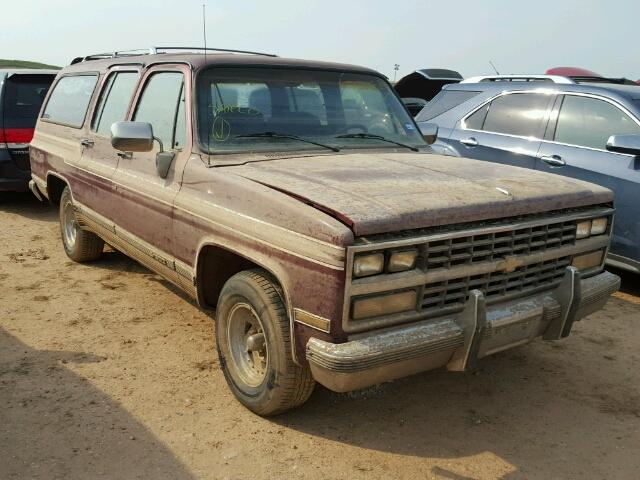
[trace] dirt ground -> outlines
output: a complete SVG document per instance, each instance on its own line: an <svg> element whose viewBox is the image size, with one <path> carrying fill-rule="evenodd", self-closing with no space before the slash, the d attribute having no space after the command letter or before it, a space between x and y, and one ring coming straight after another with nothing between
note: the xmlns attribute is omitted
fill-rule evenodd
<svg viewBox="0 0 640 480"><path fill-rule="evenodd" d="M640 473L640 278L625 274L623 288L602 311L575 325L572 337L558 343L538 342L483 360L476 372L467 374L427 373L354 394L339 395L318 387L307 404L295 412L272 419L261 419L243 408L228 391L215 354L212 318L162 279L117 252L109 252L98 263L79 265L66 258L60 242L56 211L27 194L0 196L0 479L90 479L95 478L206 479L327 478L350 479L394 478L483 479L638 479Z"/></svg>

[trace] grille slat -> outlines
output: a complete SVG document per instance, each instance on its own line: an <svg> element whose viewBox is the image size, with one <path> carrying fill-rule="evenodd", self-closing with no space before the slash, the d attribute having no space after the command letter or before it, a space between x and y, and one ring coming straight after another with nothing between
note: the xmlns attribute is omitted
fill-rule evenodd
<svg viewBox="0 0 640 480"><path fill-rule="evenodd" d="M568 221L544 225L445 240L439 240L427 243L424 247L424 264L428 270L447 269L453 266L467 265L485 261L493 261L514 255L525 255L575 243L575 221ZM494 272L486 274L451 279L447 281L424 285L421 308L428 313L441 314L443 307L449 311L461 310L468 299L470 290L477 289L483 292L488 302L506 295L526 295L529 291L555 287L561 280L565 269L571 262L570 256L519 267L513 272Z"/></svg>
<svg viewBox="0 0 640 480"><path fill-rule="evenodd" d="M575 222L569 221L552 224L478 235L447 240L439 240L426 243L424 251L426 269L434 269L475 263L479 261L489 261L498 258L511 255L523 255L575 243Z"/></svg>
<svg viewBox="0 0 640 480"><path fill-rule="evenodd" d="M425 286L422 304L422 311L440 313L438 309L444 306L451 308L455 306L461 311L468 299L470 290L478 289L484 293L486 300L490 301L497 297L514 293L520 293L525 295L530 291L541 288L552 288L561 282L566 267L570 264L571 256L565 256L557 259L536 263L518 268L512 272L494 272L486 274L453 279L447 282L439 282L435 284L429 284Z"/></svg>

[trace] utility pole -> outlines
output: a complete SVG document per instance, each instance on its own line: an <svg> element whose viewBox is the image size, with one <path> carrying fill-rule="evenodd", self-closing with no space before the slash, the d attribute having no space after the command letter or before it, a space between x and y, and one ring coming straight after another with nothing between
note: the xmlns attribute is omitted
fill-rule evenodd
<svg viewBox="0 0 640 480"><path fill-rule="evenodd" d="M397 73L400 67L400 65L396 63L395 65L394 63L394 83L396 80Z"/></svg>

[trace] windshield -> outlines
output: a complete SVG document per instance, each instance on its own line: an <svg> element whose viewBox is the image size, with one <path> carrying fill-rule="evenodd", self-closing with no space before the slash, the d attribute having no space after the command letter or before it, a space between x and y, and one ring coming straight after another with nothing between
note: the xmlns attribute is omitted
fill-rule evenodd
<svg viewBox="0 0 640 480"><path fill-rule="evenodd" d="M385 81L373 75L285 68L214 68L203 71L199 76L197 84L199 141L204 150L211 153L280 151L324 148L301 140L308 140L327 146L343 149L356 148L399 148L398 144L413 148L427 146L411 118Z"/></svg>

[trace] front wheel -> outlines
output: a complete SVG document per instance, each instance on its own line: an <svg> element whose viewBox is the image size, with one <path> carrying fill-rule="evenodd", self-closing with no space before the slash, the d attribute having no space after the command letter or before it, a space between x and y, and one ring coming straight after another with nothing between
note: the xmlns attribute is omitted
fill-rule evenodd
<svg viewBox="0 0 640 480"><path fill-rule="evenodd" d="M60 199L60 211L59 209L61 235L64 248L67 255L73 260L77 262L85 262L95 260L101 256L104 248L104 241L94 233L82 229L78 223L75 215L75 211L71 194L69 187L65 187Z"/></svg>
<svg viewBox="0 0 640 480"><path fill-rule="evenodd" d="M216 337L221 367L230 388L238 400L255 413L265 416L278 414L303 404L312 393L315 383L308 368L297 365L292 361L290 327L281 289L273 277L261 268L238 273L227 281L220 294L216 315Z"/></svg>

